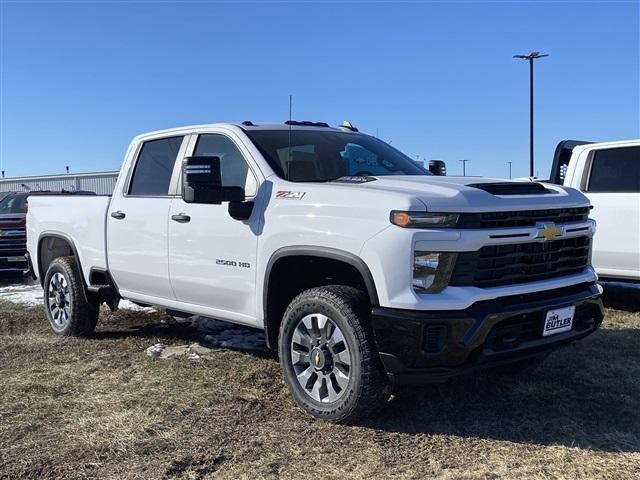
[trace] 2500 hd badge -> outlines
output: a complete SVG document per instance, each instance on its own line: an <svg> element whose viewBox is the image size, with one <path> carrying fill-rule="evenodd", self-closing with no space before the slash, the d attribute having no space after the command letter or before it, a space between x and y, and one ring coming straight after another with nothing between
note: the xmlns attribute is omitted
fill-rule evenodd
<svg viewBox="0 0 640 480"><path fill-rule="evenodd" d="M228 266L246 268L250 268L250 263L241 261L237 261L220 259L216 259L216 263L217 265Z"/></svg>

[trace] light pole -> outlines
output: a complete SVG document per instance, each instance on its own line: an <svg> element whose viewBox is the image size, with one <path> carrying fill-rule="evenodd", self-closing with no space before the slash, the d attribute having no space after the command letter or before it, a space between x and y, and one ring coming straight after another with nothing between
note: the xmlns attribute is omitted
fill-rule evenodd
<svg viewBox="0 0 640 480"><path fill-rule="evenodd" d="M465 159L461 159L463 160L459 160L463 165L463 176L466 176L466 163L470 161L471 160Z"/></svg>
<svg viewBox="0 0 640 480"><path fill-rule="evenodd" d="M548 56L548 54L540 54L540 52L532 52L527 55L514 55L514 58L528 60L530 69L530 109L530 176L534 177L534 60Z"/></svg>
<svg viewBox="0 0 640 480"><path fill-rule="evenodd" d="M513 178L512 177L512 161L507 161L506 163L508 164L509 172L509 179Z"/></svg>

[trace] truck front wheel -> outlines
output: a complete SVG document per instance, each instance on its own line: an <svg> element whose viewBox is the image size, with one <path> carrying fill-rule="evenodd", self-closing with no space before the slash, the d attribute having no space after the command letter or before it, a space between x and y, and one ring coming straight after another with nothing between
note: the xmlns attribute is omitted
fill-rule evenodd
<svg viewBox="0 0 640 480"><path fill-rule="evenodd" d="M76 261L74 257L58 257L52 261L47 271L44 283L44 301L45 311L51 327L56 334L66 336L86 336L93 333L99 316L99 303L94 301L88 301L85 295L83 282Z"/></svg>
<svg viewBox="0 0 640 480"><path fill-rule="evenodd" d="M372 414L388 400L389 394L388 383L377 353L369 325L370 307L363 292L353 287L334 285L309 289L298 295L287 308L280 328L279 343L280 362L284 377L295 401L303 410L317 418L340 423L351 423Z"/></svg>

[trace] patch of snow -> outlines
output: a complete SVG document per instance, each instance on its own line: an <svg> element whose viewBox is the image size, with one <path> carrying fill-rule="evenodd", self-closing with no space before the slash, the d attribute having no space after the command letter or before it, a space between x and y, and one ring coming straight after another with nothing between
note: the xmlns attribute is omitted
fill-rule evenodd
<svg viewBox="0 0 640 480"><path fill-rule="evenodd" d="M28 285L26 284L19 284L15 285L9 285L0 287L0 300L3 300L19 304L33 306L38 305L42 305L43 301L43 291L39 284Z"/></svg>
<svg viewBox="0 0 640 480"><path fill-rule="evenodd" d="M158 311L155 308L151 307L144 307L136 304L131 301L122 299L119 303L119 309L121 309L139 312L148 313L153 313Z"/></svg>
<svg viewBox="0 0 640 480"><path fill-rule="evenodd" d="M165 347L165 345L161 343L158 343L151 346L146 349L146 354L152 358L156 358L160 356Z"/></svg>
<svg viewBox="0 0 640 480"><path fill-rule="evenodd" d="M14 303L31 306L35 306L42 305L43 301L43 289L38 283L33 284L15 284L0 286L0 299ZM156 309L149 307L142 307L128 300L121 300L119 306L122 309L147 313L155 313Z"/></svg>

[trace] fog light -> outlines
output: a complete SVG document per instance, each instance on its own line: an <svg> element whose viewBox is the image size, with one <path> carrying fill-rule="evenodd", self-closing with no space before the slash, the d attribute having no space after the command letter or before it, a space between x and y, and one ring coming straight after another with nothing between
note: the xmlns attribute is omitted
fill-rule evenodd
<svg viewBox="0 0 640 480"><path fill-rule="evenodd" d="M457 254L450 252L434 252L414 251L413 279L413 287L416 292L429 293L436 293L441 291L448 285L451 275Z"/></svg>

